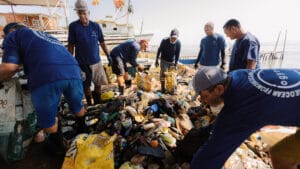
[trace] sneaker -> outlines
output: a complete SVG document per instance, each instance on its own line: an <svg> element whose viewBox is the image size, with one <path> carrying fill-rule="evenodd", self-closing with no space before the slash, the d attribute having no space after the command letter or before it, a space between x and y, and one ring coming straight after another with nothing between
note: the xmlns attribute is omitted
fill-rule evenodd
<svg viewBox="0 0 300 169"><path fill-rule="evenodd" d="M46 144L46 148L47 150L55 155L64 155L66 151L66 149L64 145L63 140L62 134L56 133L52 133L50 134L49 134L48 138L45 143Z"/></svg>

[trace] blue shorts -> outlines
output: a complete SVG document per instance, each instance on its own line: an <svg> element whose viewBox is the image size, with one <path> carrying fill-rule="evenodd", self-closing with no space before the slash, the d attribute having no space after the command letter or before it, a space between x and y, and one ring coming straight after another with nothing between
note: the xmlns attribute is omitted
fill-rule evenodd
<svg viewBox="0 0 300 169"><path fill-rule="evenodd" d="M83 94L82 79L73 79L71 80L61 80L47 84L35 89L31 92L31 96L33 105L37 114L37 125L42 128L47 128L52 127L55 123L55 119L56 115L62 95L62 93L69 106L71 111L75 114L79 112L83 107L82 98L83 100Z"/></svg>

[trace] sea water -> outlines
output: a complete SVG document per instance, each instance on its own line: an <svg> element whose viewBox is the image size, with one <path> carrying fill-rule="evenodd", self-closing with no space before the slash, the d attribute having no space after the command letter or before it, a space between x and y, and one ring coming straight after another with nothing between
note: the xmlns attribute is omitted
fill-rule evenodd
<svg viewBox="0 0 300 169"><path fill-rule="evenodd" d="M274 66L271 68L296 68L300 69L300 42L287 42L285 49L284 57L282 63ZM195 58L195 60L197 56L199 51L199 46L197 45L182 45L180 56L181 58L186 56ZM275 45L275 43L273 42L265 42L261 43L261 52L270 52L274 51ZM282 51L283 49L283 44L281 44L279 43L276 49L276 51ZM0 56L0 63L2 62L2 58Z"/></svg>
<svg viewBox="0 0 300 169"><path fill-rule="evenodd" d="M280 64L278 63L274 65L270 66L270 68L296 68L300 69L300 42L287 42L285 48L284 56L283 60ZM196 57L198 54L199 50L199 46L195 45L182 45L181 52L180 56L184 58L186 56L188 56L190 58L192 56ZM273 52L275 47L275 42L262 42L260 51L263 52ZM284 45L281 43L280 42L277 46L276 51L282 51ZM265 69L268 66L264 66ZM279 61L280 60L276 61L279 62Z"/></svg>

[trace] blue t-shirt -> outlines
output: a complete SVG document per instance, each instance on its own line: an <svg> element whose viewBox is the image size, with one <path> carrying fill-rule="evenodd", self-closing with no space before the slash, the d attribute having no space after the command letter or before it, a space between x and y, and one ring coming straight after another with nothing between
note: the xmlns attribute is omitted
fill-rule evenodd
<svg viewBox="0 0 300 169"><path fill-rule="evenodd" d="M256 68L259 68L259 61L260 57L259 56L260 44L258 40L255 36L248 32L240 39L236 40L236 41L233 47L231 55L229 67L229 71L240 69L246 69L247 61L248 60L252 60L256 61Z"/></svg>
<svg viewBox="0 0 300 169"><path fill-rule="evenodd" d="M4 52L2 60L3 63L10 63L19 64L23 65L25 74L29 75L28 76L28 83L30 90L34 89L42 85L47 83L52 82L59 80L74 79L81 79L80 69L77 62L65 47L56 39L46 33L44 33L26 28L22 28L8 34L5 38L3 42L3 46Z"/></svg>
<svg viewBox="0 0 300 169"><path fill-rule="evenodd" d="M100 43L104 42L104 37L102 31L100 27L97 23L90 21L89 22L88 26L84 26L81 22L82 21L78 20L73 22L69 25L69 33L68 40L69 44L74 44L75 46L75 57L77 60L79 64L90 65L92 65L98 63L101 59L99 55L99 41Z"/></svg>
<svg viewBox="0 0 300 169"><path fill-rule="evenodd" d="M264 69L248 70L244 69L231 72L229 75L233 78L224 94L224 106L218 116L211 136L204 146L195 154L191 164L191 169L201 168L210 169L220 169L228 158L242 142L250 136L255 131L266 125L300 126L300 69Z"/></svg>
<svg viewBox="0 0 300 169"><path fill-rule="evenodd" d="M225 45L225 40L223 36L215 33L215 34L211 36L207 36L202 39L200 45L200 50L199 54L201 53L200 59L200 64L206 66L217 66L220 62L220 53L223 49L224 52L226 46Z"/></svg>
<svg viewBox="0 0 300 169"><path fill-rule="evenodd" d="M161 59L164 60L168 62L175 62L173 63L177 64L179 58L181 47L181 43L177 38L177 40L174 45L170 42L170 38L168 37L166 38L164 38L161 42L157 52L157 57L158 59L161 54Z"/></svg>
<svg viewBox="0 0 300 169"><path fill-rule="evenodd" d="M140 44L135 41L131 40L125 41L127 42L122 43L114 48L113 49L110 54L112 56L110 57L115 57L119 56L124 62L128 62L129 63L134 67L136 67L138 65L137 62L137 56L140 50Z"/></svg>

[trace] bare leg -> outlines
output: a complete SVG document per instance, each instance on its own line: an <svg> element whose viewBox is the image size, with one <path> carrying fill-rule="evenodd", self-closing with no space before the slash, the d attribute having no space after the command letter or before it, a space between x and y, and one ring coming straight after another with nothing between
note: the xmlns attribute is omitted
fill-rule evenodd
<svg viewBox="0 0 300 169"><path fill-rule="evenodd" d="M121 75L117 77L117 80L120 94L123 95L124 93L124 82L125 84L124 76Z"/></svg>
<svg viewBox="0 0 300 169"><path fill-rule="evenodd" d="M95 85L95 88L93 92L92 91L92 95L94 102L94 106L96 104L100 104L101 102L101 85Z"/></svg>
<svg viewBox="0 0 300 169"><path fill-rule="evenodd" d="M91 102L92 97L92 93L91 92L90 87L84 87L84 91L86 100L87 101L87 105L90 106L92 105L92 100Z"/></svg>

